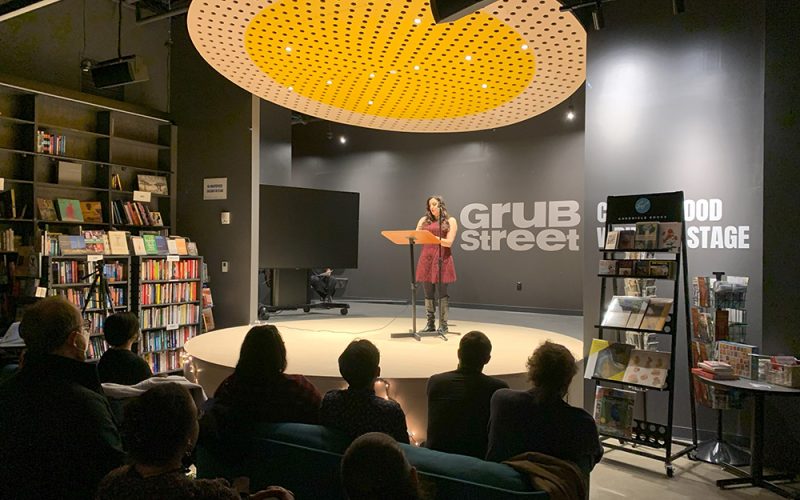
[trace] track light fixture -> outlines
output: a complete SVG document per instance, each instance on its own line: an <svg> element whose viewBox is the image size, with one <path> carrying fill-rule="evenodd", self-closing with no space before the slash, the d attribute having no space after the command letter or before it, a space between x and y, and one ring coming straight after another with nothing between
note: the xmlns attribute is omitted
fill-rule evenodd
<svg viewBox="0 0 800 500"><path fill-rule="evenodd" d="M602 8L602 0L596 0L595 8L592 12L592 17L594 30L598 31L604 28L604 18Z"/></svg>

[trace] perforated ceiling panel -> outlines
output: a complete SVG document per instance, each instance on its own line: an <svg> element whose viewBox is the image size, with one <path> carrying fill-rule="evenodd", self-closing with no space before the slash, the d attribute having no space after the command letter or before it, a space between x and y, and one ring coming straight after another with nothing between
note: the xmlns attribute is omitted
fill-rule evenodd
<svg viewBox="0 0 800 500"><path fill-rule="evenodd" d="M304 113L342 123L387 130L426 132L446 132L488 129L519 122L550 109L571 95L584 82L586 33L571 13L560 13L558 0L500 0L477 12L452 23L436 25L426 0L260 0L193 0L188 13L189 32L198 51L218 71L238 85L264 99Z"/></svg>

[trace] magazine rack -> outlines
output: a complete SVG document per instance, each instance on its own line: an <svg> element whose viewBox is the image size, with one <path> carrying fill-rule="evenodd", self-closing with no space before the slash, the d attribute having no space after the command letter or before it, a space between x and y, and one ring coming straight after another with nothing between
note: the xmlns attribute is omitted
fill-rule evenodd
<svg viewBox="0 0 800 500"><path fill-rule="evenodd" d="M625 331L655 334L659 344L664 345L668 338L671 354L666 382L662 389L622 381L592 377L599 385L633 390L643 393L643 419L634 418L630 437L621 437L601 432L600 437L604 447L655 459L664 462L667 477L672 477L674 472L672 461L695 450L697 443L696 418L693 386L689 383L692 430L692 443L673 440L673 426L675 387L675 373L677 350L677 321L681 306L679 299L679 281L683 284L684 300L682 305L686 323L686 346L691 345L691 326L688 303L689 291L686 252L687 247L685 225L683 217L683 191L666 193L622 196L608 196L607 203L606 236L611 230L629 229L638 222L680 223L681 235L679 244L671 248L648 248L644 249L616 248L601 248L602 259L611 261L632 260L635 266L633 271L598 274L601 279L600 310L597 330L599 339L625 342ZM623 278L638 278L656 280L658 290L670 284L672 303L671 310L662 330L655 329L601 326L609 303L609 282L613 295L624 295L617 292L619 283ZM647 397L650 392L658 392L657 397L666 397L668 401L667 413L659 423L648 418ZM675 261L668 276L645 275L638 270L638 261ZM687 358L691 367L691 353L687 350Z"/></svg>

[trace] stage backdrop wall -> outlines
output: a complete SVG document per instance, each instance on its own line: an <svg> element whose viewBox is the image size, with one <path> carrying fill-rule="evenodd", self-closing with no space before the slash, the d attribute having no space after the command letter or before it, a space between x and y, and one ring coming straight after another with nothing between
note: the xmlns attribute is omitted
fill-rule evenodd
<svg viewBox="0 0 800 500"><path fill-rule="evenodd" d="M607 29L589 34L588 51L586 147L586 207L584 281L585 349L596 335L600 281L597 277L598 253L590 250L598 247L597 230L604 223L599 208L606 196L684 190L687 201L685 213L689 235L689 276L709 276L714 270L751 278L747 298L749 342L761 345L763 175L764 3L741 0L715 0L688 3L685 14L672 16L669 3L658 0L624 0L604 5ZM686 428L690 425L684 309L681 305L677 357L675 425ZM666 399L653 397L649 416L666 412ZM727 421L726 431L749 435L748 427L735 421ZM712 429L711 411L700 411L701 427ZM588 405L593 396L593 385L585 391ZM739 412L726 412L729 419Z"/></svg>
<svg viewBox="0 0 800 500"><path fill-rule="evenodd" d="M381 299L408 299L410 276L408 247L394 245L380 235L380 230L414 229L419 218L424 215L426 197L432 194L443 194L449 213L457 219L460 229L453 252L459 281L449 289L453 303L511 307L563 313L579 313L581 306L580 249L585 246L581 233L583 213L580 204L583 197L583 149L582 92L573 101L580 117L573 122L565 121L566 104L532 120L493 131L455 134L414 134L385 132L322 122L293 126L292 186L361 192L359 269L347 271L349 297ZM338 142L340 134L349 138L345 146Z"/></svg>

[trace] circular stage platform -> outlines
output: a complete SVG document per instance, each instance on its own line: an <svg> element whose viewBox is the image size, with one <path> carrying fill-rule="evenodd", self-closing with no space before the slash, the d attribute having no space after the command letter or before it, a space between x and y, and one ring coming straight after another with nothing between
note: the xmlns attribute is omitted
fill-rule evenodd
<svg viewBox="0 0 800 500"><path fill-rule="evenodd" d="M287 373L304 374L323 394L328 390L347 387L338 370L338 356L351 341L357 338L368 339L376 345L381 353L381 377L389 383L389 396L399 402L407 415L408 427L418 441L424 440L427 422L426 382L432 374L453 370L457 365L457 352L460 336L450 334L447 341L437 337L427 337L419 341L412 338L391 338L391 334L409 331L411 320L386 317L348 317L325 315L320 317L299 316L275 322L286 344L288 362ZM526 373L526 359L540 343L549 340L565 345L579 361L582 357L583 343L569 336L551 331L512 325L452 320L451 330L464 334L472 330L482 331L491 339L493 347L491 362L484 368L484 373L504 379L513 389L528 388ZM251 326L247 325L214 331L197 337L186 343L185 350L192 357L198 380L210 397L224 378L231 374L236 364L242 340ZM580 405L580 375L577 375L568 398ZM380 396L385 396L385 388L379 383L375 392Z"/></svg>

